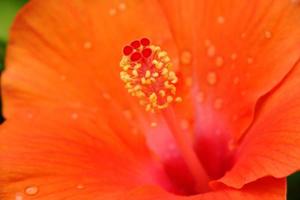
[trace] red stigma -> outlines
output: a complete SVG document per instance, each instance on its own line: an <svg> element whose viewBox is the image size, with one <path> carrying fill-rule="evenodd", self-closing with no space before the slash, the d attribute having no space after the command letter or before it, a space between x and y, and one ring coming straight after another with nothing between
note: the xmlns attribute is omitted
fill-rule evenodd
<svg viewBox="0 0 300 200"><path fill-rule="evenodd" d="M125 46L123 49L123 51L124 55L128 56L129 55L132 53L133 49L131 46Z"/></svg>
<svg viewBox="0 0 300 200"><path fill-rule="evenodd" d="M147 58L152 54L152 50L149 48L145 48L142 52L143 57Z"/></svg>
<svg viewBox="0 0 300 200"><path fill-rule="evenodd" d="M150 40L146 38L142 38L141 40L141 44L144 46L148 46L150 44Z"/></svg>
<svg viewBox="0 0 300 200"><path fill-rule="evenodd" d="M141 44L140 43L138 40L136 40L132 42L131 45L132 47L136 49L140 47Z"/></svg>
<svg viewBox="0 0 300 200"><path fill-rule="evenodd" d="M131 56L131 58L130 56L131 61L134 61L132 62L137 61L141 58L141 54L138 52L134 52Z"/></svg>

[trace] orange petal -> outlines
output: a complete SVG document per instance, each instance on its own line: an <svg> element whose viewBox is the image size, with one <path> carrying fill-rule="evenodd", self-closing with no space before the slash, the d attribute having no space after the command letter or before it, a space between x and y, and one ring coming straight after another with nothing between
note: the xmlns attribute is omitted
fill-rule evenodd
<svg viewBox="0 0 300 200"><path fill-rule="evenodd" d="M57 111L49 112L42 114L33 111L30 115L23 115L6 121L0 128L0 146L1 150L0 155L0 171L1 199L12 199L17 195L28 195L27 199L35 198L40 199L95 199L98 195L103 199L109 199L122 193L136 187L144 185L161 185L169 190L169 183L162 168L149 153L141 136L136 134L135 137L136 142L129 145L127 141L120 138L102 120L100 115L99 118L91 117L91 113L81 112L77 112L77 117L71 116L64 110L59 109L59 116L56 116Z"/></svg>
<svg viewBox="0 0 300 200"><path fill-rule="evenodd" d="M142 1L136 0L123 2L107 0L99 1L66 1L50 0L46 2L35 0L28 3L19 14L11 30L10 39L6 61L6 68L3 78L4 113L6 118L10 118L12 114L20 108L41 107L85 107L90 110L99 108L102 112L119 107L123 110L129 107L128 99L129 95L119 77L120 70L119 65L123 47L130 41L144 37L149 37L155 43L174 51L177 49L171 44L172 39L165 19L158 4L150 0Z"/></svg>
<svg viewBox="0 0 300 200"><path fill-rule="evenodd" d="M272 178L265 178L250 184L244 187L243 189L239 190L224 187L223 189L204 194L187 197L172 196L156 188L147 187L139 188L133 191L129 195L125 195L125 200L154 200L152 199L159 200L258 200L256 199L267 200L271 199L274 200L286 200L286 183L285 179L279 179L279 180Z"/></svg>
<svg viewBox="0 0 300 200"><path fill-rule="evenodd" d="M180 73L184 73L182 82L193 87L190 95L199 109L198 123L202 125L202 131L213 133L217 127L222 129L218 131L229 133L238 139L251 121L255 104L260 97L265 94L278 84L291 69L299 57L300 45L300 28L299 24L300 12L300 5L289 0L277 1L268 0L264 1L255 0L250 2L246 0L235 0L231 1L225 0L218 1L178 0L171 4L168 0L161 0L161 4L170 23L170 28L181 53L180 58L181 64ZM192 80L194 84L189 84Z"/></svg>
<svg viewBox="0 0 300 200"><path fill-rule="evenodd" d="M298 64L279 86L276 88L261 101L255 120L249 132L244 139L238 152L236 164L234 166L231 171L229 171L221 181L227 185L239 188L248 183L265 176L284 177L300 169L300 161L299 157L300 153L300 94L299 90L300 80L300 64Z"/></svg>
<svg viewBox="0 0 300 200"><path fill-rule="evenodd" d="M196 150L212 179L221 177L230 165L230 149L228 144L233 143L240 138L252 121L255 105L260 97L267 93L279 83L291 69L299 58L300 46L300 28L299 24L300 14L300 5L289 0L277 1L268 0L264 1L229 0L214 1L178 0L171 4L166 0L161 2L163 9L166 13L175 40L181 53L180 57L181 65L180 72L182 76L181 82L186 83L184 103L179 111L185 113L194 113L194 120L197 139ZM188 105L191 101L194 105ZM230 141L231 136L235 139Z"/></svg>
<svg viewBox="0 0 300 200"><path fill-rule="evenodd" d="M91 121L88 115L83 115L79 127L77 120L71 118L67 113L60 111L60 119L51 119L54 113L48 113L47 122L44 115L34 113L30 116L22 116L8 121L1 127L0 142L1 151L0 156L0 171L1 199L39 199L43 200L62 199L76 200L81 199L105 199L109 200L126 199L142 200L151 199L164 199L227 200L234 200L243 199L247 200L262 199L267 199L271 197L275 200L283 199L285 195L285 179L265 178L245 186L240 190L232 189L225 186L206 194L202 194L189 197L177 196L164 191L161 187L168 184L160 167L151 157L140 141L134 146L129 146L113 134L101 121Z"/></svg>

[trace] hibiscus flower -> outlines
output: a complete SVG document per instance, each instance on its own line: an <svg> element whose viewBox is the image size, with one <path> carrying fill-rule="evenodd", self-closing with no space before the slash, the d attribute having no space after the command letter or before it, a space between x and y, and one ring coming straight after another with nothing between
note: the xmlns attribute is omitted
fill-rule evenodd
<svg viewBox="0 0 300 200"><path fill-rule="evenodd" d="M31 0L19 13L11 30L6 61L6 69L2 77L3 110L6 120L0 130L0 199L79 200L109 200L130 199L134 200L161 199L214 200L259 199L283 200L286 195L286 176L300 169L300 63L300 6L298 1L284 0L280 1L212 0L115 0L49 0L45 1Z"/></svg>

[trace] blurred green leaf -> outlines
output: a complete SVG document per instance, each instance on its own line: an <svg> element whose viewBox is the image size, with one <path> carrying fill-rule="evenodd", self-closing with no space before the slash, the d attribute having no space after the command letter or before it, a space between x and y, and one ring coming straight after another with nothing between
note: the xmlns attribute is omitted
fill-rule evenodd
<svg viewBox="0 0 300 200"><path fill-rule="evenodd" d="M0 71L2 71L4 67L4 63L5 51L5 43L2 41L0 41Z"/></svg>
<svg viewBox="0 0 300 200"><path fill-rule="evenodd" d="M8 31L17 12L23 4L27 2L26 0L0 0L0 40L2 40L6 41L8 37Z"/></svg>
<svg viewBox="0 0 300 200"><path fill-rule="evenodd" d="M300 172L298 172L288 177L288 200L299 200L300 198Z"/></svg>

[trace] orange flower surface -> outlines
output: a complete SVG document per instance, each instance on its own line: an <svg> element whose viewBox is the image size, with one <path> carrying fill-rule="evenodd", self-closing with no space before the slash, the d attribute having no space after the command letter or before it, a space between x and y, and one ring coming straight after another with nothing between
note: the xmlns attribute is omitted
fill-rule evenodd
<svg viewBox="0 0 300 200"><path fill-rule="evenodd" d="M0 127L0 199L7 200L66 200L271 200L286 200L286 176L300 169L300 47L300 1L289 0L119 0L31 0L19 13L12 27L6 60L6 69L2 77L3 108L6 121Z"/></svg>

